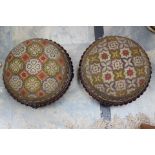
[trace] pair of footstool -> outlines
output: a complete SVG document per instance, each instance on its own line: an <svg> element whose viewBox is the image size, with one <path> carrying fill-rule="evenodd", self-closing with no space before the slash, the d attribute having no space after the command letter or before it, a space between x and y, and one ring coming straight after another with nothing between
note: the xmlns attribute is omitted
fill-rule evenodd
<svg viewBox="0 0 155 155"><path fill-rule="evenodd" d="M135 100L145 91L148 86L151 76L151 65L148 57L144 49L134 41L128 38L120 36L107 36L92 43L84 52L79 63L78 75L85 90L95 99L100 103L106 106L114 106L126 104ZM26 105L36 108L49 104L59 99L66 91L70 85L74 75L73 67L71 59L65 49L57 43L51 40L43 39L32 39L22 42L13 49L10 52L6 59L3 72L3 79L6 88L13 98Z"/></svg>

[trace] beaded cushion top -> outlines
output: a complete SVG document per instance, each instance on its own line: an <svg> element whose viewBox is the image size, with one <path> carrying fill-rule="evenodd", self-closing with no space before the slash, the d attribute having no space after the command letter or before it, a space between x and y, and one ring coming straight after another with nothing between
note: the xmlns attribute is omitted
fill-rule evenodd
<svg viewBox="0 0 155 155"><path fill-rule="evenodd" d="M5 62L3 78L4 78L4 83L9 93L16 99L22 103L33 107L37 107L45 105L58 99L67 89L73 76L73 70L71 60L66 52L61 46L54 42L49 40L43 39L32 39L23 42L16 46L9 54Z"/></svg>
<svg viewBox="0 0 155 155"><path fill-rule="evenodd" d="M114 105L119 105L128 103L134 100L142 94L145 90L148 85L151 75L151 66L147 55L143 49L136 43L132 40L124 37L118 36L108 36L98 40L91 44L84 53L80 61L79 76L83 85L90 95L100 102L107 106Z"/></svg>

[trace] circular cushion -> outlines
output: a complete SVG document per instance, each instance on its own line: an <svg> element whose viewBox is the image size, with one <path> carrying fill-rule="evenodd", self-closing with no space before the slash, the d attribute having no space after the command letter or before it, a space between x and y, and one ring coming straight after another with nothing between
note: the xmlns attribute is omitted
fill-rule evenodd
<svg viewBox="0 0 155 155"><path fill-rule="evenodd" d="M9 93L17 100L22 103L30 106L35 108L46 105L56 100L63 95L69 86L71 81L73 77L73 69L71 60L69 56L66 52L61 46L54 42L50 40L42 39L33 39L22 42L13 49L11 51L7 57L5 62L4 71L3 77L5 86Z"/></svg>
<svg viewBox="0 0 155 155"><path fill-rule="evenodd" d="M118 36L108 36L98 40L93 43L87 48L82 57L80 63L79 72L79 76L84 87L89 94L98 101L106 106L115 105L119 105L126 104L134 100L138 97L144 92L147 87L150 80L151 74L151 66L147 55L143 49L135 42L130 39L124 37Z"/></svg>

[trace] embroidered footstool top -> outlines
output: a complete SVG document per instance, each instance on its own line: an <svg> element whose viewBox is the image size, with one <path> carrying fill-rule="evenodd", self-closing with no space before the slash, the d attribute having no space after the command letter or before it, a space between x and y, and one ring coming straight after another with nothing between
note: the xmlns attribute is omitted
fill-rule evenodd
<svg viewBox="0 0 155 155"><path fill-rule="evenodd" d="M13 49L11 51L7 57L5 63L3 77L5 86L9 93L17 100L22 103L30 106L35 108L49 104L60 98L65 92L69 86L71 81L73 77L73 69L71 60L69 56L65 50L61 46L54 42L50 40L44 39L32 39L23 42L18 45Z"/></svg>
<svg viewBox="0 0 155 155"><path fill-rule="evenodd" d="M79 71L79 77L84 87L89 94L98 101L106 106L115 105L119 105L126 104L134 100L140 96L146 89L149 83L151 76L151 65L149 59L147 55L142 47L132 40L124 37L118 36L108 36L98 40L93 43L87 48L82 57L80 62Z"/></svg>

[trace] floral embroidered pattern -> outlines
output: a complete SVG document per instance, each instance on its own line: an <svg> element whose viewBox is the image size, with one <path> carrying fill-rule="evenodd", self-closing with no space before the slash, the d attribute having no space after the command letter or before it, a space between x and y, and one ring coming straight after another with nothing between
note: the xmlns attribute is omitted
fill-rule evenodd
<svg viewBox="0 0 155 155"><path fill-rule="evenodd" d="M149 81L150 73L151 75L149 61L143 49L139 45L135 43L131 40L123 37L113 36L109 36L111 37L106 37L92 44L90 49L88 48L81 62L81 74L83 81L84 86L90 91L90 95L92 91L94 94L93 88L99 92L95 91L96 96L101 93L104 93L96 98L103 98L103 102L109 99L110 101L115 97L120 97L120 99L133 98L136 90L140 94L142 90L142 86L146 86Z"/></svg>
<svg viewBox="0 0 155 155"><path fill-rule="evenodd" d="M125 69L127 67L133 67L132 58L133 57L128 57L130 58L124 58L123 60Z"/></svg>
<svg viewBox="0 0 155 155"><path fill-rule="evenodd" d="M25 87L29 92L33 93L40 89L41 83L40 85L40 81L36 78L37 77L31 76L30 77L26 79L24 85L25 83Z"/></svg>
<svg viewBox="0 0 155 155"><path fill-rule="evenodd" d="M120 81L116 81L115 86L116 90L119 91L126 90L126 84L125 80L118 80Z"/></svg>
<svg viewBox="0 0 155 155"><path fill-rule="evenodd" d="M114 75L112 71L106 71L108 72L104 72L103 75L103 80L106 84L106 82L110 82L114 81Z"/></svg>
<svg viewBox="0 0 155 155"><path fill-rule="evenodd" d="M105 93L113 96L116 96L116 91L114 85L116 84L113 82L109 82L111 83L105 83L105 87L106 87Z"/></svg>
<svg viewBox="0 0 155 155"><path fill-rule="evenodd" d="M105 62L110 60L110 54L109 53L104 51L105 52L100 52L99 54L99 58L101 62Z"/></svg>
<svg viewBox="0 0 155 155"><path fill-rule="evenodd" d="M126 79L131 79L136 78L136 72L134 68L135 67L129 67L125 68L125 72L124 70L125 76L128 78Z"/></svg>
<svg viewBox="0 0 155 155"><path fill-rule="evenodd" d="M12 90L19 91L20 88L22 88L22 83L23 83L19 76L12 76L10 80L10 86L14 89Z"/></svg>
<svg viewBox="0 0 155 155"><path fill-rule="evenodd" d="M55 43L51 41L42 39L32 39L23 42L13 49L7 57L6 62L4 69L4 79L6 86L12 91L17 99L20 95L20 100L22 97L24 101L32 101L37 103L43 100L47 101L63 91L59 88L63 88L70 80L71 70L69 65L67 56L65 56L65 52Z"/></svg>
<svg viewBox="0 0 155 155"><path fill-rule="evenodd" d="M43 82L43 89L46 93L50 93L54 91L58 88L58 84L56 80L53 78L48 78L47 80Z"/></svg>
<svg viewBox="0 0 155 155"><path fill-rule="evenodd" d="M113 51L109 52L111 53L111 58L112 60L116 59L120 59L121 58L120 51L118 50Z"/></svg>
<svg viewBox="0 0 155 155"><path fill-rule="evenodd" d="M92 81L93 85L100 84L104 83L103 82L102 74L101 73L97 75L93 75L92 77Z"/></svg>
<svg viewBox="0 0 155 155"><path fill-rule="evenodd" d="M10 62L10 67L9 67L12 72L16 74L23 69L23 64L21 60L18 58L14 58L16 59L12 60L11 64Z"/></svg>
<svg viewBox="0 0 155 155"><path fill-rule="evenodd" d="M38 73L40 70L41 72L41 62L40 64L39 60L35 59L31 59L30 61L26 63L26 70L29 74L34 75Z"/></svg>
<svg viewBox="0 0 155 155"><path fill-rule="evenodd" d="M95 63L91 65L90 66L90 70L92 74L96 74L101 72L101 65L96 63Z"/></svg>
<svg viewBox="0 0 155 155"><path fill-rule="evenodd" d="M54 61L53 60L49 60L48 62L44 64L44 71L50 76L55 76L57 72L58 73L59 72L59 68L58 64Z"/></svg>
<svg viewBox="0 0 155 155"><path fill-rule="evenodd" d="M112 70L111 63L111 61L106 61L108 62L101 62L102 70L102 72L104 72Z"/></svg>
<svg viewBox="0 0 155 155"><path fill-rule="evenodd" d="M110 50L115 50L119 48L119 45L117 41L110 41L112 42L108 42L108 46Z"/></svg>
<svg viewBox="0 0 155 155"><path fill-rule="evenodd" d="M123 64L121 60L119 59L115 59L117 60L113 60L112 63L113 70L118 70L123 69Z"/></svg>
<svg viewBox="0 0 155 155"><path fill-rule="evenodd" d="M33 57L36 57L41 54L43 50L42 46L38 43L34 42L34 43L28 46L27 50L29 54Z"/></svg>
<svg viewBox="0 0 155 155"><path fill-rule="evenodd" d="M120 71L114 71L114 78L117 82L117 80L125 79L124 71L122 70L118 70Z"/></svg>
<svg viewBox="0 0 155 155"><path fill-rule="evenodd" d="M141 56L137 56L133 58L133 61L134 65L138 67L143 66L143 58Z"/></svg>
<svg viewBox="0 0 155 155"><path fill-rule="evenodd" d="M26 53L26 46L23 44L19 44L17 47L12 50L12 54L16 57L20 57L25 51Z"/></svg>
<svg viewBox="0 0 155 155"><path fill-rule="evenodd" d="M90 64L93 63L99 63L100 61L100 59L98 57L98 53L95 54L91 55L93 54L89 55L88 60Z"/></svg>
<svg viewBox="0 0 155 155"><path fill-rule="evenodd" d="M60 52L59 51L56 47L52 45L49 45L45 47L45 53L48 57L52 59L56 59L60 56Z"/></svg>
<svg viewBox="0 0 155 155"><path fill-rule="evenodd" d="M117 37L118 43L119 43L119 47L120 49L129 48L129 42L128 44L129 41L125 38L121 37Z"/></svg>
<svg viewBox="0 0 155 155"><path fill-rule="evenodd" d="M105 86L102 84L96 84L95 87L96 88L100 90L102 92L106 91L105 90Z"/></svg>
<svg viewBox="0 0 155 155"><path fill-rule="evenodd" d="M123 47L120 51L121 57L124 58L130 58L131 56L131 52L129 48L125 48L124 50Z"/></svg>

